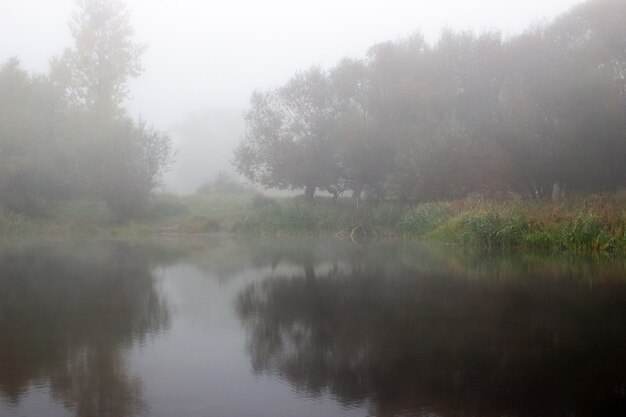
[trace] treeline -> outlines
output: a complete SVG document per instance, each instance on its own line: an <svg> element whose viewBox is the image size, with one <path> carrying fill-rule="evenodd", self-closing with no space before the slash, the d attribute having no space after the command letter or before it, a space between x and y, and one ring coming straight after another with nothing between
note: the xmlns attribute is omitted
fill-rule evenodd
<svg viewBox="0 0 626 417"><path fill-rule="evenodd" d="M0 208L21 214L42 215L50 202L73 198L103 199L118 220L126 220L141 215L150 193L156 186L171 157L171 142L169 136L148 126L145 122L132 120L122 106L128 94L127 82L142 72L140 58L145 47L133 41L133 32L123 2L112 0L86 0L77 3L80 8L69 23L75 44L61 56L52 59L50 73L34 76L22 69L17 57L0 65Z"/></svg>
<svg viewBox="0 0 626 417"><path fill-rule="evenodd" d="M357 197L365 191L372 196L410 202L463 197L474 192L501 194L508 191L534 198L546 198L554 193L612 191L626 185L626 4L625 0L589 0L547 24L535 26L520 35L505 39L498 33L443 32L437 42L431 45L419 34L403 40L374 45L364 59L344 59L329 71L316 67L297 74L282 87L253 94L246 117L247 132L236 152L236 168L249 179L270 188L303 189L310 200L318 189L338 195L347 190Z"/></svg>

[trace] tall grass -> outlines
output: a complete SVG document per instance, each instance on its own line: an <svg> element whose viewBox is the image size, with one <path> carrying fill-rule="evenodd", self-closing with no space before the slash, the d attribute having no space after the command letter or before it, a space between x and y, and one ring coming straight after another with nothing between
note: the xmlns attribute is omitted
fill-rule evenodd
<svg viewBox="0 0 626 417"><path fill-rule="evenodd" d="M356 207L350 199L332 201L327 198L317 198L314 204L309 204L299 198L271 198L256 194L231 196L202 194L162 205L160 211L178 213L178 230L182 232L208 232L223 231L254 235L323 235L334 234L355 223L371 225L379 231L379 236L392 234L406 238L416 238L492 248L523 248L607 252L626 252L626 196L588 196L584 198L572 198L560 204L546 202L511 200L492 200L474 196L459 200L443 202L430 202L410 205L387 202L365 202Z"/></svg>
<svg viewBox="0 0 626 417"><path fill-rule="evenodd" d="M346 204L334 204L329 201L322 200L312 205L296 199L283 200L279 202L273 200L260 204L258 200L238 226L237 231L242 233L262 235L307 234L324 234L335 233L352 223L354 214Z"/></svg>
<svg viewBox="0 0 626 417"><path fill-rule="evenodd" d="M497 202L473 198L452 202L419 204L398 221L397 229L402 235L489 247L516 247L542 249L559 249L577 251L618 252L626 252L626 199L612 196L591 196L587 198L571 199L561 204L534 202L508 201Z"/></svg>
<svg viewBox="0 0 626 417"><path fill-rule="evenodd" d="M451 210L449 204L445 203L424 203L416 206L405 213L398 221L396 228L399 233L404 236L418 235L423 235L433 230L443 224L450 219Z"/></svg>
<svg viewBox="0 0 626 417"><path fill-rule="evenodd" d="M130 225L120 227L110 224L110 215L102 202L78 201L65 203L53 208L46 219L33 219L0 210L0 234L27 233L130 233L151 234L164 232L191 233L234 233L267 236L292 235L332 235L357 223L372 226L380 237L397 236L491 248L518 248L564 250L583 252L626 253L626 195L595 195L568 199L561 203L513 200L495 200L474 196L455 201L402 204L391 202L362 202L358 207L349 199L333 200L319 196L311 206L300 198L272 198L256 193L214 193L204 192L189 196L160 195L154 199L145 218Z"/></svg>

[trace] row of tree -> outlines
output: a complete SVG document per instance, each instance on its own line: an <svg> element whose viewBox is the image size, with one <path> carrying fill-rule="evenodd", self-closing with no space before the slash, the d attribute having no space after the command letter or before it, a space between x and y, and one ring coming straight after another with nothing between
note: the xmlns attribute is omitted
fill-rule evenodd
<svg viewBox="0 0 626 417"><path fill-rule="evenodd" d="M39 214L50 201L67 198L85 197L103 199L118 219L125 220L141 213L151 192L156 186L171 157L171 142L169 136L129 117L123 106L128 94L127 82L142 73L140 58L145 47L133 41L133 30L122 2L114 0L84 0L77 3L79 8L70 23L74 46L52 60L49 74L33 76L22 69L18 60L12 59L0 66L0 207L21 213Z"/></svg>
<svg viewBox="0 0 626 417"><path fill-rule="evenodd" d="M318 189L338 195L348 189L358 198L364 190L372 195L409 201L463 197L472 192L503 192L508 190L535 197L550 196L557 183L571 191L591 192L617 189L626 185L626 3L622 0L592 0L576 7L549 24L536 26L520 35L505 39L498 33L443 32L436 44L428 44L421 35L373 46L364 59L344 59L329 71L316 67L297 74L281 88L254 93L246 116L247 132L236 152L235 163L238 171L252 181L271 188L303 189L310 200Z"/></svg>

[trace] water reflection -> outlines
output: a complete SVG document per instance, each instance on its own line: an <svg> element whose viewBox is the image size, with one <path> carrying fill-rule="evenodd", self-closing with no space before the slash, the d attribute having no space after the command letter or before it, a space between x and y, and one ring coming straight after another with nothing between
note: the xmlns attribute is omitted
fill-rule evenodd
<svg viewBox="0 0 626 417"><path fill-rule="evenodd" d="M142 400L142 384L140 379L129 373L127 355L128 349L168 326L169 314L164 300L157 290L153 273L154 265L172 255L171 251L160 251L153 247L117 243L44 245L4 248L0 253L0 394L16 407L32 385L48 386L53 398L81 417L102 416L121 417L138 415L147 408Z"/></svg>
<svg viewBox="0 0 626 417"><path fill-rule="evenodd" d="M373 248L368 250L337 250L325 259L301 253L295 261L300 264L300 272L271 274L245 287L237 296L236 309L248 332L248 349L254 372L278 376L312 397L328 392L345 405L369 404L373 416L451 415L566 416L593 415L626 415L626 291L623 260L603 261L564 256L555 258L530 255L482 255L456 250L434 250L409 246Z"/></svg>
<svg viewBox="0 0 626 417"><path fill-rule="evenodd" d="M179 238L140 243L110 242L0 245L0 415L103 417L206 415L233 416L411 416L434 415L497 416L626 415L626 259L586 259L569 255L489 254L451 248L393 244L357 249L340 241L203 238Z"/></svg>

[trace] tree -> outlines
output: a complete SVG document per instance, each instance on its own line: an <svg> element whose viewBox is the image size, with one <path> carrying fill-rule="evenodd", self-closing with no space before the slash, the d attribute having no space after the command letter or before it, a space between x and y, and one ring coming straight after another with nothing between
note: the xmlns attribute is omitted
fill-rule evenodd
<svg viewBox="0 0 626 417"><path fill-rule="evenodd" d="M92 167L91 180L96 197L103 199L119 221L129 220L143 215L151 192L158 186L161 178L168 168L171 161L172 151L171 138L166 134L148 126L143 122L135 123L128 119L110 121L98 128L99 137L89 151L86 164Z"/></svg>
<svg viewBox="0 0 626 417"><path fill-rule="evenodd" d="M70 151L67 138L60 133L63 119L58 113L60 102L47 78L43 76L32 76L22 69L18 60L14 58L0 66L0 205L10 210L30 214L41 214L45 200L67 196L71 188L71 180L67 162L70 157Z"/></svg>
<svg viewBox="0 0 626 417"><path fill-rule="evenodd" d="M626 8L623 0L594 0L578 5L558 19L545 30L551 42L567 54L570 85L567 90L566 105L567 117L576 127L576 132L568 131L568 160L576 159L577 168L568 173L575 187L582 190L613 190L626 185L626 169L624 163L626 156L626 84Z"/></svg>
<svg viewBox="0 0 626 417"><path fill-rule="evenodd" d="M625 62L626 41L613 34L620 32L626 36L620 20L626 17L626 9L611 0L598 0L582 4L560 17L552 24L536 28L510 41L507 47L507 78L501 93L503 110L500 128L502 142L511 156L509 160L512 170L511 185L519 191L527 191L537 196L547 198L556 184L564 185L569 190L587 192L613 190L626 183L626 172L623 161L626 157L626 120L623 82L619 69Z"/></svg>
<svg viewBox="0 0 626 417"><path fill-rule="evenodd" d="M53 61L51 77L68 103L66 114L71 115L70 128L65 132L68 136L79 137L75 147L80 160L77 164L83 175L83 191L95 197L104 199L119 221L139 216L145 207L149 194L158 184L171 159L172 153L171 138L166 134L149 127L143 122L135 122L126 116L123 104L128 95L128 81L142 73L141 58L145 46L132 41L133 29L130 23L129 14L121 0L78 0L78 10L69 22L75 46L66 50L62 57Z"/></svg>
<svg viewBox="0 0 626 417"><path fill-rule="evenodd" d="M81 0L71 24L75 45L52 63L51 75L33 76L22 70L16 58L0 66L0 206L22 214L42 215L46 200L81 196L104 199L118 220L126 220L141 214L152 191L158 184L171 159L172 153L171 140L167 134L149 127L143 122L135 122L124 114L123 101L128 94L127 81L141 72L140 57L143 46L131 42L132 28L122 2L111 0Z"/></svg>
<svg viewBox="0 0 626 417"><path fill-rule="evenodd" d="M547 25L536 26L523 34L504 40L499 33L443 32L438 41L431 45L420 35L373 46L363 60L344 59L327 74L318 69L297 75L283 88L253 95L247 119L248 134L237 152L237 166L247 177L266 186L281 188L305 188L311 197L316 187L336 193L349 188L358 199L363 188L398 200L411 201L461 198L473 192L497 194L510 190L537 198L547 198L560 188L579 192L613 191L626 186L626 30L626 11L623 0L592 0L577 6Z"/></svg>
<svg viewBox="0 0 626 417"><path fill-rule="evenodd" d="M141 63L141 58L146 46L132 41L134 32L129 19L129 14L121 0L77 0L79 9L70 20L70 27L74 42L73 48L68 48L61 57L52 61L52 77L64 92L69 103L74 106L92 111L103 118L123 115L124 111L122 105L128 94L127 81L140 75L143 70Z"/></svg>
<svg viewBox="0 0 626 417"><path fill-rule="evenodd" d="M305 189L305 195L308 201L313 200L316 189L329 190L339 182L340 176L337 154L337 141L334 136L335 112L331 87L326 73L315 67L293 77L285 86L269 92L255 92L251 99L251 109L246 113L247 131L245 137L235 153L235 164L238 171L247 178L266 187L285 189Z"/></svg>
<svg viewBox="0 0 626 417"><path fill-rule="evenodd" d="M493 142L493 128L497 114L500 70L497 61L502 48L499 33L486 33L479 36L469 33L456 33L445 31L435 45L429 46L418 34L404 41L379 45L371 49L369 59L369 72L373 101L370 105L375 128L383 138L383 142L392 149L393 165L388 169L387 194L398 199L411 201L463 197L469 192L492 188L494 180L499 178L494 172L499 165L499 151Z"/></svg>
<svg viewBox="0 0 626 417"><path fill-rule="evenodd" d="M359 199L363 190L377 191L381 190L393 166L393 149L392 142L387 139L378 122L377 115L373 108L374 96L371 79L367 62L348 59L344 59L333 69L330 75L337 108L336 135L339 141L338 150L343 181L352 192L352 198Z"/></svg>

